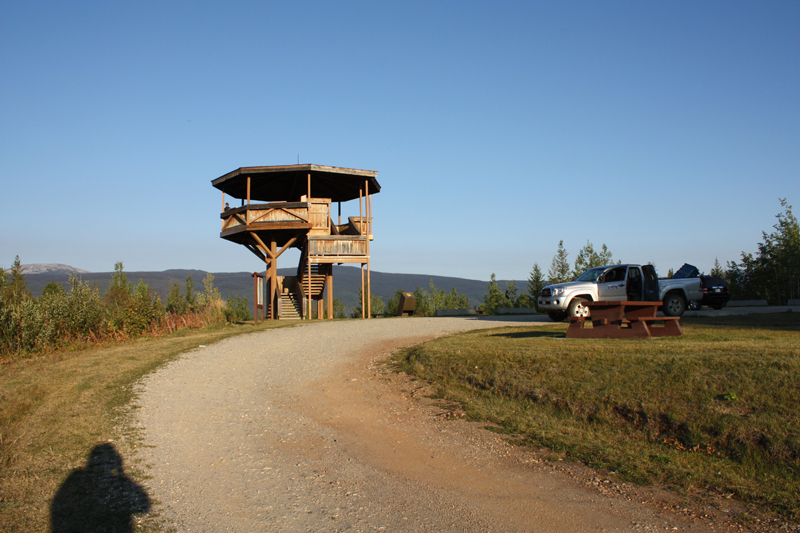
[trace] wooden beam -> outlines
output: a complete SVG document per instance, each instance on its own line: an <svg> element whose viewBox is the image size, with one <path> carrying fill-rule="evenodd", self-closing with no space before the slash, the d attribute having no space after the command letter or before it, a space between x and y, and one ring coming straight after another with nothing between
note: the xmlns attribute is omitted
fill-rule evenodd
<svg viewBox="0 0 800 533"><path fill-rule="evenodd" d="M271 283L270 284L270 315L272 319L277 318L277 307L279 296L277 289L277 256L275 255L276 243L273 239L271 242L271 248L270 250L272 257L269 267Z"/></svg>
<svg viewBox="0 0 800 533"><path fill-rule="evenodd" d="M366 220L362 219L362 223L366 231L366 246L367 264L366 262L367 269L366 290L367 312L367 319L371 318L371 291L370 274L369 251L369 243L370 245L369 237L371 233L370 220L369 193L369 181L365 180L364 184L365 198L365 202Z"/></svg>
<svg viewBox="0 0 800 533"><path fill-rule="evenodd" d="M269 246L267 246L255 232L249 232L250 236L259 244L261 248L266 254L270 259L277 259L277 256L271 255L274 253Z"/></svg>
<svg viewBox="0 0 800 533"><path fill-rule="evenodd" d="M244 243L244 246L253 253L260 259L265 262L268 258L259 250L253 245L249 243Z"/></svg>
<svg viewBox="0 0 800 533"><path fill-rule="evenodd" d="M306 247L306 251L307 255L306 259L306 263L308 271L307 278L307 283L308 305L308 318L310 321L312 317L311 308L311 303L312 299L311 290L311 278L312 274L311 269L311 263L309 259L308 252L308 247Z"/></svg>
<svg viewBox="0 0 800 533"><path fill-rule="evenodd" d="M247 199L247 205L249 206L251 202L250 203L251 179L249 175L247 178L247 189L246 193Z"/></svg>
<svg viewBox="0 0 800 533"><path fill-rule="evenodd" d="M333 265L329 264L326 270L327 307L328 306L327 312L329 320L334 318L333 309L333 277L332 275Z"/></svg>
<svg viewBox="0 0 800 533"><path fill-rule="evenodd" d="M293 244L294 244L299 237L305 235L305 233L298 233L298 234L291 238L277 253L277 254L276 258L281 256L280 255L287 249Z"/></svg>
<svg viewBox="0 0 800 533"><path fill-rule="evenodd" d="M362 302L361 309L362 320L365 316L365 301L364 297L365 295L364 272L364 264L362 263L360 267L361 279L361 295L362 299L361 304Z"/></svg>

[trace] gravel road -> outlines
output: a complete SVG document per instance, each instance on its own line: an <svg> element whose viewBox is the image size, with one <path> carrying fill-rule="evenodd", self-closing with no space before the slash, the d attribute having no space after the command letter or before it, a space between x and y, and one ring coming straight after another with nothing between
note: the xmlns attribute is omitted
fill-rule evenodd
<svg viewBox="0 0 800 533"><path fill-rule="evenodd" d="M445 318L397 318L362 321L317 322L237 337L194 350L145 378L137 389L136 423L143 429L145 444L136 452L148 469L147 490L161 516L178 531L202 532L321 531L446 531L473 532L496 531L565 532L624 531L721 531L623 495L625 487L585 472L576 477L537 459L477 425L452 417L426 397L422 385L386 371L381 364L396 349L448 333L527 322L531 317L496 319L488 317L449 317Z"/></svg>

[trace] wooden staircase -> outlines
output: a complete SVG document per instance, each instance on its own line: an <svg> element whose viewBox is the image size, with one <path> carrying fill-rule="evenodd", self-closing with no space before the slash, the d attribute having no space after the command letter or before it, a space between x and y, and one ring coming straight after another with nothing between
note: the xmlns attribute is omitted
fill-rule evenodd
<svg viewBox="0 0 800 533"><path fill-rule="evenodd" d="M280 319L297 320L301 319L302 315L302 311L301 304L296 293L290 291L282 294L280 300Z"/></svg>
<svg viewBox="0 0 800 533"><path fill-rule="evenodd" d="M317 299L321 298L325 287L326 278L321 264L310 264L306 263L303 271L298 273L298 277L300 288L303 298L308 298ZM309 292L309 280L310 282L310 295Z"/></svg>
<svg viewBox="0 0 800 533"><path fill-rule="evenodd" d="M304 260L298 267L298 275L282 277L279 315L280 319L303 319L303 311L309 297L313 300L321 300L324 292L326 280L325 270L327 265L312 264L309 266ZM310 297L309 293L309 281L310 283Z"/></svg>

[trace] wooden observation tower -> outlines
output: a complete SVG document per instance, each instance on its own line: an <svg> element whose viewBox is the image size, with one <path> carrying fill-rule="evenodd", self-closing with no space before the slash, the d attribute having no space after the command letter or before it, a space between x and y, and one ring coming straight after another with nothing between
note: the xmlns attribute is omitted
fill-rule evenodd
<svg viewBox="0 0 800 533"><path fill-rule="evenodd" d="M222 191L222 238L244 246L266 263L265 317L270 318L312 318L312 304L315 300L317 317L323 318L323 296L327 294L327 318L333 318L333 264L356 263L361 265L362 317L370 317L370 242L373 238L372 227L371 196L381 191L376 178L378 172L316 165L292 165L286 166L252 167L239 168L212 181L212 185ZM288 248L297 248L302 252L295 276L277 276L277 260ZM342 224L341 203L358 199L358 216L350 216ZM242 201L240 206L229 206L225 195ZM334 203L339 208L336 222L331 210Z"/></svg>

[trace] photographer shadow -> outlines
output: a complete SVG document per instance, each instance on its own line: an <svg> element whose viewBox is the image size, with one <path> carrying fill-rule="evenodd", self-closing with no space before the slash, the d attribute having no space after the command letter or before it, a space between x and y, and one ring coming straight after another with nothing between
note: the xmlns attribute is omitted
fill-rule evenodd
<svg viewBox="0 0 800 533"><path fill-rule="evenodd" d="M145 490L126 475L123 470L122 458L111 443L104 443L94 447L90 453L85 467L73 472L60 487L51 503L51 532L56 533L95 531L128 533L133 531L133 514L150 512L150 500Z"/></svg>

